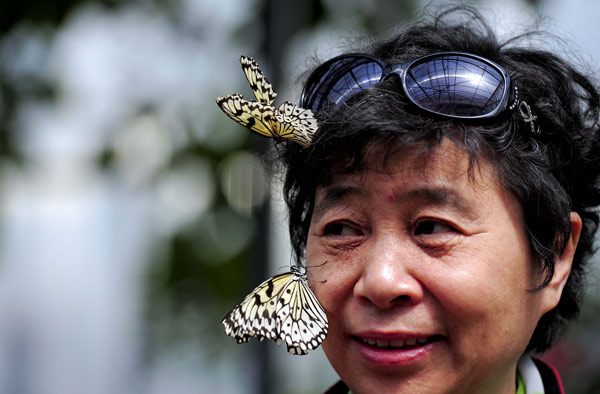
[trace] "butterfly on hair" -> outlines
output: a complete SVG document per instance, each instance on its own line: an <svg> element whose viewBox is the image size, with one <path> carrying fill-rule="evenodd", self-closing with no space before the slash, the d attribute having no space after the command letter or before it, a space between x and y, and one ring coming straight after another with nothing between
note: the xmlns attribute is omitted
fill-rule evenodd
<svg viewBox="0 0 600 394"><path fill-rule="evenodd" d="M243 126L260 135L280 140L291 140L305 147L309 145L318 127L316 118L310 110L301 108L287 101L283 103L277 108L272 105L277 95L272 85L264 75L255 61L251 57L241 56L240 63L257 101L251 101L243 99L243 95L237 93L224 97L218 97L216 101L221 110L232 119Z"/></svg>
<svg viewBox="0 0 600 394"><path fill-rule="evenodd" d="M235 338L238 343L243 343L255 336L260 342L266 338L273 340L279 345L285 341L289 354L304 355L310 350L316 349L327 336L328 324L326 313L316 297L307 284L306 267L290 266L290 272L277 275L263 282L251 292L222 319L226 334Z"/></svg>

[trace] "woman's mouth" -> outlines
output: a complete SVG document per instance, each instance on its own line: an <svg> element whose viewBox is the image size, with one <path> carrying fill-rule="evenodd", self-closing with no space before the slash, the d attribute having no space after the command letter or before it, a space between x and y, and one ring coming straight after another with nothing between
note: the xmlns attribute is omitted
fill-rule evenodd
<svg viewBox="0 0 600 394"><path fill-rule="evenodd" d="M357 339L373 347L386 349L403 348L413 347L422 345L428 343L434 337L423 337L417 338L401 339L389 340L368 338L354 337Z"/></svg>
<svg viewBox="0 0 600 394"><path fill-rule="evenodd" d="M363 358L372 363L387 365L395 365L412 363L428 355L445 337L436 334L432 336L420 336L405 338L395 338L385 339L368 336L353 336L354 341L358 344L358 349Z"/></svg>

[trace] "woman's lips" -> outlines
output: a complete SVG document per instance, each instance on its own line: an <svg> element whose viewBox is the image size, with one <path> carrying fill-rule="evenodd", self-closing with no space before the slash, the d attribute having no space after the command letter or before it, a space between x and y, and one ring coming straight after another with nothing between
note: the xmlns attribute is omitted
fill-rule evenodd
<svg viewBox="0 0 600 394"><path fill-rule="evenodd" d="M380 347L390 347L399 348L409 346L415 346L417 343L421 345L426 343L429 339L429 337L415 337L403 339L390 339L392 340L369 338L358 337L356 338L363 341L363 342L373 346Z"/></svg>
<svg viewBox="0 0 600 394"><path fill-rule="evenodd" d="M353 337L359 352L364 359L372 363L383 365L400 365L415 362L429 355L444 337L437 335L423 335L366 335L358 335Z"/></svg>

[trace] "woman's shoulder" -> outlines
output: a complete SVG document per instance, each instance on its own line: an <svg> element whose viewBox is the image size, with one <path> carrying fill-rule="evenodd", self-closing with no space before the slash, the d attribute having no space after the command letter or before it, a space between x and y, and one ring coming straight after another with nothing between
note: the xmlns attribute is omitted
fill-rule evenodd
<svg viewBox="0 0 600 394"><path fill-rule="evenodd" d="M345 394L349 393L349 389L345 383L341 380L340 380L327 389L324 393L325 394Z"/></svg>
<svg viewBox="0 0 600 394"><path fill-rule="evenodd" d="M545 394L565 394L561 379L556 369L550 365L538 359L533 358L533 361L538 370L544 385Z"/></svg>

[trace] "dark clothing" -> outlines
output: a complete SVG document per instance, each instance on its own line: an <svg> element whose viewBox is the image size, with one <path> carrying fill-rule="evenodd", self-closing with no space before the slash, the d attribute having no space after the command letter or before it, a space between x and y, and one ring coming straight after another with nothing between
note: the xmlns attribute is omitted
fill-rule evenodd
<svg viewBox="0 0 600 394"><path fill-rule="evenodd" d="M540 360L533 359L542 379L544 386L545 394L565 394L559 374L553 367ZM335 384L325 391L325 394L345 394L349 393L349 389L344 382L340 380Z"/></svg>

